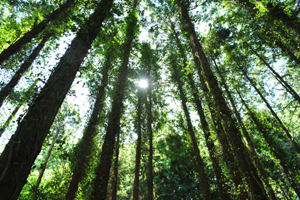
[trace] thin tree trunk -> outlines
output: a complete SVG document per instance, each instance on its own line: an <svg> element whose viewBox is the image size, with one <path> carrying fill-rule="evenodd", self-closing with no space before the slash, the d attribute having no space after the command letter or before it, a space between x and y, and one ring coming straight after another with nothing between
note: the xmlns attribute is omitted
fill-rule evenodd
<svg viewBox="0 0 300 200"><path fill-rule="evenodd" d="M23 36L19 39L13 44L11 45L0 54L0 66L2 65L4 61L8 60L10 56L11 56L20 50L23 46L29 42L40 33L47 27L63 13L67 10L74 4L75 0L67 0L66 4L61 5L60 8L54 11L44 20L34 27Z"/></svg>
<svg viewBox="0 0 300 200"><path fill-rule="evenodd" d="M299 142L296 142L290 134L286 127L284 125L279 118L268 102L264 97L257 87L255 85L253 81L248 75L245 70L241 67L236 59L235 59L233 55L232 57L241 71L242 71L244 75L250 83L252 86L254 88L261 98L263 100L270 111L272 115L276 120L282 129L286 134L289 139L293 145L296 151L300 154L300 147L298 143Z"/></svg>
<svg viewBox="0 0 300 200"><path fill-rule="evenodd" d="M107 188L112 159L115 141L115 136L118 132L120 128L120 122L121 112L123 105L124 92L127 78L129 57L131 49L132 42L135 36L135 28L137 24L137 19L135 15L136 9L139 1L135 0L132 10L129 14L129 18L128 24L126 30L126 37L124 45L124 51L123 55L122 64L120 68L120 73L117 80L117 84L115 87L115 93L112 104L112 108L110 114L107 128L102 150L99 167L96 173L96 178L94 181L94 190L91 199L100 200L104 200L106 197Z"/></svg>
<svg viewBox="0 0 300 200"><path fill-rule="evenodd" d="M41 181L46 168L48 162L50 157L55 144L57 138L59 134L63 124L63 121L60 121L59 125L56 130L56 133L53 138L52 143L49 149L46 157L44 162L42 166L43 166L40 172L39 176L35 185L35 187L37 190L39 186Z"/></svg>
<svg viewBox="0 0 300 200"><path fill-rule="evenodd" d="M188 35L190 44L192 48L194 56L201 61L202 71L198 65L197 67L199 71L200 79L203 75L205 77L219 112L221 114L220 116L224 122L224 126L231 142L236 156L238 160L241 170L245 174L244 176L248 184L253 199L267 199L267 195L265 191L264 187L258 175L257 170L253 164L249 154L241 138L241 135L235 124L235 120L232 119L230 111L222 95L222 92L219 87L216 79L213 74L208 61L201 45L198 39L192 23L189 17L186 4L184 5L183 1L178 0L177 2L181 9L182 16Z"/></svg>
<svg viewBox="0 0 300 200"><path fill-rule="evenodd" d="M17 199L22 189L25 184L31 168L37 156L40 152L45 138L62 103L68 91L83 60L91 46L92 43L100 31L101 29L102 23L108 14L114 0L110 1L101 1L94 12L80 30L56 68L54 72L50 77L39 95L19 125L15 133L11 138L0 157L0 190L1 198L9 200Z"/></svg>
<svg viewBox="0 0 300 200"><path fill-rule="evenodd" d="M93 112L90 118L89 123L85 131L82 139L79 143L79 152L77 152L77 157L71 181L66 196L66 200L74 200L75 196L78 189L78 185L84 176L86 172L85 165L89 163L89 157L91 153L93 144L93 139L95 136L97 127L96 127L100 120L100 113L103 108L105 97L105 89L107 85L108 81L108 72L111 67L111 54L114 48L110 47L107 53L105 62L102 71L103 78L100 86L98 89L97 98L94 107Z"/></svg>
<svg viewBox="0 0 300 200"><path fill-rule="evenodd" d="M250 137L248 132L245 127L240 116L240 114L237 109L231 94L229 90L223 75L220 70L214 59L213 60L214 64L217 72L219 76L220 77L225 89L225 91L229 99L240 126L248 144L249 149L253 156L253 160L254 160L257 167L260 172L262 179L264 182L267 188L269 196L271 200L276 200L276 197L272 188L269 183L268 178L266 172L262 166L260 162L257 154L256 154L254 146L252 141Z"/></svg>
<svg viewBox="0 0 300 200"><path fill-rule="evenodd" d="M10 122L10 121L16 114L21 107L22 105L22 103L21 103L17 105L10 116L8 118L1 128L0 131L0 137L1 137L3 133L8 126Z"/></svg>
<svg viewBox="0 0 300 200"><path fill-rule="evenodd" d="M111 200L116 200L117 198L118 181L118 177L119 177L118 173L119 165L119 156L120 140L120 130L119 133L117 135L116 147L115 154L115 158L113 172L114 170L112 180L112 189Z"/></svg>
<svg viewBox="0 0 300 200"><path fill-rule="evenodd" d="M189 134L191 138L195 158L197 165L197 169L199 174L199 178L201 183L201 187L204 195L204 199L208 200L212 200L211 192L210 190L210 186L208 182L207 175L204 169L204 163L201 157L197 142L193 128L188 110L186 103L186 98L182 87L182 83L178 74L178 70L176 66L176 60L172 60L171 63L173 70L174 77L174 81L176 81L180 95L183 110L184 110L185 115Z"/></svg>
<svg viewBox="0 0 300 200"><path fill-rule="evenodd" d="M259 58L267 67L272 73L274 76L287 91L288 92L293 96L296 101L300 104L300 97L292 87L284 80L283 79L263 58L263 57L258 54L248 43L245 43L258 58L259 56Z"/></svg>
<svg viewBox="0 0 300 200"><path fill-rule="evenodd" d="M149 78L148 97L149 99L147 107L147 128L149 136L149 159L148 157L149 163L149 169L148 186L148 200L154 200L154 196L153 189L154 188L153 181L153 142L152 123L152 87L150 73L151 69L149 65L148 79Z"/></svg>
<svg viewBox="0 0 300 200"><path fill-rule="evenodd" d="M141 151L141 94L140 94L141 92L139 88L138 94L138 98L137 113L137 130L138 134L136 152L135 170L134 188L133 191L133 200L138 200L139 198L139 175L140 169Z"/></svg>
<svg viewBox="0 0 300 200"><path fill-rule="evenodd" d="M258 129L262 134L269 146L271 151L279 161L279 163L289 181L290 182L292 187L296 193L298 197L299 199L300 197L300 191L297 185L289 171L282 157L278 152L278 150L280 147L275 144L272 140L267 132L265 131L266 129L259 121L257 118L245 102L242 97L240 93L238 91L238 94L243 104L246 108L252 119L255 123Z"/></svg>
<svg viewBox="0 0 300 200"><path fill-rule="evenodd" d="M186 56L180 41L178 35L172 22L171 23L171 27L173 32L175 36L175 40L180 51L181 56L183 60L183 66L182 68L186 69L188 80L192 90L192 94L194 98L194 102L196 103L196 107L200 120L203 132L204 132L206 143L208 148L214 171L217 180L217 184L220 194L221 199L230 199L229 187L228 186L226 182L224 174L221 169L220 164L216 156L215 155L215 147L213 142L210 137L211 135L209 128L209 126L206 120L204 113L198 93L198 91L194 83L192 76L192 74L187 71L187 61Z"/></svg>
<svg viewBox="0 0 300 200"><path fill-rule="evenodd" d="M49 34L42 39L42 40L27 59L21 66L10 81L5 87L1 89L0 94L0 109L5 99L10 95L14 88L27 70L28 69L39 54L45 44L51 36L51 34Z"/></svg>

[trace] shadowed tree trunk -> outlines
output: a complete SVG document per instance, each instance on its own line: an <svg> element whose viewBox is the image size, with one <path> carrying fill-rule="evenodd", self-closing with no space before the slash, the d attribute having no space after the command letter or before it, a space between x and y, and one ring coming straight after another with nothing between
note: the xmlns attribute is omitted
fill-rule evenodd
<svg viewBox="0 0 300 200"><path fill-rule="evenodd" d="M117 198L118 182L119 177L118 173L119 165L119 156L120 140L120 130L119 133L117 135L116 147L115 154L115 158L113 170L112 185L112 189L111 200L116 200Z"/></svg>
<svg viewBox="0 0 300 200"><path fill-rule="evenodd" d="M108 14L113 3L113 0L109 1L101 1L95 10L95 11L89 18L85 24L80 30L56 68L54 72L50 77L39 95L33 104L29 109L26 115L20 123L15 133L11 138L0 157L0 190L1 198L9 200L17 199L23 187L30 172L32 166L37 156L40 152L45 138L62 103L68 91L83 60L91 46L92 43L100 31L101 29L102 23Z"/></svg>
<svg viewBox="0 0 300 200"><path fill-rule="evenodd" d="M218 74L221 79L223 86L224 84L225 91L229 99L233 109L236 117L248 144L249 149L251 152L256 165L265 184L267 188L269 196L271 200L275 200L277 199L272 188L269 183L268 179L267 174L260 162L259 159L258 155L256 154L254 146L249 134L244 125L240 116L240 114L237 109L235 105L234 101L226 83L224 77L215 61L216 60L213 60L216 70Z"/></svg>
<svg viewBox="0 0 300 200"><path fill-rule="evenodd" d="M231 143L233 147L235 155L249 187L250 192L253 199L268 199L264 186L261 181L258 175L257 170L253 164L247 149L244 144L241 138L241 135L235 124L235 120L232 119L230 110L227 105L225 100L222 95L222 92L219 87L216 79L213 74L208 61L201 45L198 39L192 23L189 17L187 7L183 1L177 0L179 7L180 5L184 25L187 31L187 35L195 58L200 60L201 65L201 69L199 65L197 67L200 77L204 76L214 100L216 106L220 114L221 119L224 121L224 127ZM202 85L203 88L203 82Z"/></svg>
<svg viewBox="0 0 300 200"><path fill-rule="evenodd" d="M139 175L140 169L141 151L141 114L141 92L139 88L138 91L138 97L137 114L137 132L138 134L136 152L135 170L135 175L133 193L133 200L139 200Z"/></svg>
<svg viewBox="0 0 300 200"><path fill-rule="evenodd" d="M109 50L107 51L106 60L103 67L102 72L103 78L100 86L98 89L97 98L94 107L93 112L90 118L89 123L85 131L82 139L79 143L79 149L77 153L77 157L71 181L66 196L66 200L73 200L78 189L78 185L82 179L85 174L85 166L89 161L89 157L91 153L93 144L93 139L96 133L97 125L99 122L101 117L100 113L103 108L105 97L105 89L107 85L108 79L108 72L111 67L111 56L113 49L112 47L109 47Z"/></svg>
<svg viewBox="0 0 300 200"><path fill-rule="evenodd" d="M236 63L238 67L243 73L246 78L250 83L255 90L259 95L264 102L268 108L272 115L276 120L282 129L286 134L289 139L293 145L296 151L300 154L300 147L298 143L299 142L296 142L290 134L289 132L277 115L268 102L256 86L253 81L248 75L246 71L240 66L238 61L236 60L234 56L231 56Z"/></svg>
<svg viewBox="0 0 300 200"><path fill-rule="evenodd" d="M8 48L1 52L0 57L0 67L4 61L8 60L10 56L11 56L20 50L21 46L22 47L29 42L40 33L48 26L50 25L52 21L56 20L59 16L67 10L74 4L75 0L66 0L68 1L64 4L60 6L60 8L54 11L47 17L44 20L34 27L23 36L19 39L13 44L8 47Z"/></svg>
<svg viewBox="0 0 300 200"><path fill-rule="evenodd" d="M199 176L202 192L203 190L204 198L207 200L212 200L212 198L210 188L207 177L207 175L204 169L204 163L201 157L197 142L193 128L188 110L186 103L186 98L182 87L183 85L181 79L180 81L179 73L180 73L176 65L176 60L171 58L172 59L170 63L173 69L173 78L177 85L178 89L180 93L180 97L182 105L185 115L189 134L191 138L192 142L193 150L195 158L197 165L197 170L199 174ZM175 57L175 55L172 56Z"/></svg>
<svg viewBox="0 0 300 200"><path fill-rule="evenodd" d="M124 92L127 78L128 70L128 65L131 48L132 42L135 37L135 28L137 24L136 9L138 4L138 0L135 0L133 7L127 18L126 36L125 41L123 46L124 50L122 62L120 69L120 73L118 77L117 82L115 86L115 91L112 104L112 108L109 117L108 124L106 129L106 133L102 149L99 166L96 172L96 177L94 181L94 188L91 199L100 200L105 200L106 196L108 182L112 159L115 141L115 137L119 130L121 113L123 105Z"/></svg>
<svg viewBox="0 0 300 200"><path fill-rule="evenodd" d="M198 93L198 91L194 83L192 76L192 74L187 71L187 61L186 56L180 41L178 35L172 22L171 23L171 27L175 37L174 38L180 51L181 56L183 60L182 68L186 69L186 73L188 78L188 81L191 87L192 91L191 91L194 98L194 102L196 103L196 107L200 120L203 132L204 132L206 143L208 148L214 171L217 180L217 184L219 191L221 199L230 199L229 187L226 182L225 177L220 166L220 164L216 156L215 155L215 147L213 142L210 137L211 135L209 128L209 126L206 120L204 113Z"/></svg>
<svg viewBox="0 0 300 200"><path fill-rule="evenodd" d="M0 107L1 107L4 101L10 94L13 90L13 89L17 84L27 70L32 64L33 62L39 54L45 44L51 36L51 34L47 34L49 35L45 36L35 49L33 51L26 61L23 63L19 69L15 74L8 84L3 88L1 89L0 94Z"/></svg>
<svg viewBox="0 0 300 200"><path fill-rule="evenodd" d="M243 99L240 93L238 91L238 94L243 104L246 108L252 119L255 123L258 129L262 134L269 146L271 151L279 161L279 163L288 180L291 184L292 187L296 193L299 199L300 197L300 191L297 185L297 184L291 174L282 157L278 152L278 151L280 148L281 147L277 146L269 134L264 130L267 130L267 128L262 125L259 121L255 115L248 106Z"/></svg>

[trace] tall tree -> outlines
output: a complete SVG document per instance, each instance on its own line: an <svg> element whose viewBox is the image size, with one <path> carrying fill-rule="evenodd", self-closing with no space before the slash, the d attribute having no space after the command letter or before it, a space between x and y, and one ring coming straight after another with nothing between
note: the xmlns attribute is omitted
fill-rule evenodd
<svg viewBox="0 0 300 200"><path fill-rule="evenodd" d="M101 29L102 23L109 13L113 3L113 0L110 1L101 1L95 10L95 11L77 33L77 35L64 55L53 73L48 80L38 97L28 111L26 115L23 119L1 155L0 160L0 169L1 173L0 180L0 193L3 199L17 199L23 187L30 172L30 169L41 149L43 142L54 119L73 81L78 70L92 43L100 31Z"/></svg>
<svg viewBox="0 0 300 200"><path fill-rule="evenodd" d="M214 76L209 63L201 45L198 39L192 23L189 16L188 11L188 7L185 1L178 1L177 2L181 10L182 18L183 22L188 34L189 40L195 59L199 59L201 64L201 68L197 66L199 73L200 78L204 76L210 89L212 95L215 103L218 109L219 113L223 113L220 116L225 123L226 124L224 127L234 148L234 152L237 159L239 163L241 169L245 175L248 186L251 192L252 198L257 199L268 199L263 185L257 173L257 170L253 164L251 159L245 146L242 141L240 132L235 125L235 120L232 119L230 111L222 95L222 93ZM230 124L230 126L226 125Z"/></svg>
<svg viewBox="0 0 300 200"><path fill-rule="evenodd" d="M173 70L172 69L173 74L173 78L176 83L177 83L178 89L180 93L180 97L182 105L185 115L187 124L188 132L191 138L195 159L197 163L197 169L199 174L199 178L201 183L202 191L203 189L204 199L208 200L212 198L210 188L207 177L207 174L204 169L204 163L202 158L201 157L198 145L197 146L197 141L194 130L192 125L190 116L186 103L187 101L182 87L183 87L182 81L180 79L179 73L180 71L176 65L176 60L174 59L175 55L170 55L174 58L170 58L170 65L172 66Z"/></svg>
<svg viewBox="0 0 300 200"><path fill-rule="evenodd" d="M78 185L82 179L85 174L85 164L89 163L89 159L93 145L92 144L93 138L95 137L97 125L99 122L101 117L100 113L103 108L105 97L105 90L108 83L108 73L111 67L111 62L112 56L113 46L109 46L106 55L106 59L103 66L102 71L103 78L102 79L101 84L98 89L96 96L97 96L92 114L89 120L89 123L84 133L81 141L79 142L78 147L75 166L73 172L72 179L68 189L68 193L66 195L66 200L71 200L75 198L75 195L78 189Z"/></svg>
<svg viewBox="0 0 300 200"><path fill-rule="evenodd" d="M122 62L116 84L115 85L115 90L112 105L111 111L110 112L108 124L106 129L106 133L102 149L99 166L96 172L96 177L94 181L94 190L91 198L99 200L103 199L104 200L106 197L107 188L113 153L115 141L115 136L119 131L120 127L120 119L122 111L123 104L124 92L128 71L128 65L131 48L133 39L135 38L137 25L137 12L138 0L135 0L133 3L132 10L128 14L126 21L127 26L123 52Z"/></svg>
<svg viewBox="0 0 300 200"><path fill-rule="evenodd" d="M135 173L133 193L133 200L138 200L139 198L139 180L140 170L141 152L141 139L142 135L141 124L141 113L142 109L141 104L142 106L141 92L139 88L138 90L138 94L137 111L137 123L137 127L136 127L138 135L137 142L136 152L135 169Z"/></svg>

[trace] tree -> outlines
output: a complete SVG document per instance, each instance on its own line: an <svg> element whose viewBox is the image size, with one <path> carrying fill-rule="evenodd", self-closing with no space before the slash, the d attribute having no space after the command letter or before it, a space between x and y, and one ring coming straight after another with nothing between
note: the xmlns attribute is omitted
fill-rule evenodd
<svg viewBox="0 0 300 200"><path fill-rule="evenodd" d="M109 11L112 6L112 1L105 2L101 1L95 11L91 16L84 27L80 29L76 37L56 68L55 72L51 76L41 92L18 127L15 134L13 135L0 158L0 167L1 171L0 182L1 187L0 192L4 198L11 199L17 199L25 183L31 167L36 157L39 153L43 142L59 108L63 100L73 81L82 61L87 53L89 48L97 35L100 31L101 26Z"/></svg>

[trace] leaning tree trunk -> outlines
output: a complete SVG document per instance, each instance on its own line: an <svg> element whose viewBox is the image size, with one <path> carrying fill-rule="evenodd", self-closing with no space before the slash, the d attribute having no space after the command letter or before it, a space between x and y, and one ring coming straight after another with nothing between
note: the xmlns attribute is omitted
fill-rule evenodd
<svg viewBox="0 0 300 200"><path fill-rule="evenodd" d="M241 135L235 124L235 120L232 119L230 110L229 109L224 98L223 98L221 89L219 87L216 79L214 76L202 47L198 39L192 23L189 17L187 7L182 1L178 0L178 5L180 6L183 20L185 26L188 34L189 40L194 56L199 59L202 67L200 70L198 65L197 67L199 71L200 78L203 76L206 80L209 87L215 103L218 109L219 113L223 113L220 116L224 123L224 127L228 135L231 142L242 172L243 172L249 187L253 199L267 199L267 195L264 188L263 184L258 175L257 170L253 164L247 149L244 144L241 138ZM230 126L227 125L230 124Z"/></svg>
<svg viewBox="0 0 300 200"><path fill-rule="evenodd" d="M120 130L119 133L117 135L116 147L115 154L115 158L113 170L112 185L112 189L111 200L116 200L117 198L118 181L119 177L118 173L119 167L119 156L120 140Z"/></svg>
<svg viewBox="0 0 300 200"><path fill-rule="evenodd" d="M89 156L90 156L93 144L93 139L95 136L97 129L96 127L100 120L100 113L103 108L105 97L105 89L107 85L108 81L108 72L111 67L111 55L113 48L109 47L110 48L107 53L105 62L102 71L103 78L100 86L98 89L97 98L94 107L93 112L90 118L89 123L83 135L83 137L79 144L78 153L76 151L77 157L70 184L66 196L66 200L73 200L78 189L78 185L82 179L85 174L85 165L89 163Z"/></svg>
<svg viewBox="0 0 300 200"><path fill-rule="evenodd" d="M291 175L289 170L285 163L283 158L282 157L278 152L278 151L280 148L273 140L269 134L266 131L267 128L262 125L254 114L243 99L240 93L238 91L238 94L243 104L246 108L252 119L255 123L258 129L262 134L269 146L271 151L279 161L279 163L285 174L291 184L292 187L296 193L298 197L299 199L300 197L300 191L294 179Z"/></svg>
<svg viewBox="0 0 300 200"><path fill-rule="evenodd" d="M194 83L192 76L192 74L187 71L187 61L185 53L180 41L178 35L172 22L171 23L171 27L173 32L175 36L174 38L180 51L181 56L183 60L182 68L186 69L186 73L188 78L188 81L191 87L192 91L191 91L194 98L194 102L196 103L196 109L200 118L201 125L203 130L206 142L208 148L214 171L217 180L217 184L220 194L221 199L230 199L229 187L226 182L225 177L220 166L218 159L215 155L215 147L213 142L211 138L210 139L211 134L208 123L207 123L198 93L198 91Z"/></svg>
<svg viewBox="0 0 300 200"><path fill-rule="evenodd" d="M92 43L100 31L102 26L102 23L108 14L114 0L108 1L101 1L93 13L82 28L80 30L56 68L54 72L50 77L39 95L19 125L15 133L10 140L0 157L0 194L1 198L9 200L17 199L23 187L30 172L32 166L37 156L40 152L45 138L62 103L68 91L83 60L91 46Z"/></svg>
<svg viewBox="0 0 300 200"><path fill-rule="evenodd" d="M263 62L272 73L273 75L279 82L294 98L300 105L300 97L294 89L279 75L268 63L265 59L261 56L247 43L245 43L247 47L249 47L252 52Z"/></svg>
<svg viewBox="0 0 300 200"><path fill-rule="evenodd" d="M197 165L197 170L198 172L202 190L204 195L204 199L208 200L212 200L211 192L210 190L210 186L208 182L207 175L204 169L204 163L201 157L197 142L193 128L188 110L186 103L187 102L182 86L183 85L180 79L179 74L180 73L176 66L176 60L172 60L170 64L172 65L173 70L173 74L174 80L177 84L178 89L180 93L180 97L183 109L185 114L188 130L188 132L191 138L195 158Z"/></svg>
<svg viewBox="0 0 300 200"><path fill-rule="evenodd" d="M117 84L115 86L115 92L112 104L112 108L109 117L108 125L106 129L106 133L103 145L102 150L99 167L96 173L96 177L94 181L94 188L91 199L100 200L105 200L106 196L108 182L112 159L115 141L115 136L118 132L120 128L120 122L121 112L123 105L124 92L125 88L128 71L128 65L131 48L132 42L135 36L135 28L137 24L136 11L138 2L139 1L135 0L132 10L129 14L127 19L128 19L126 31L126 37L124 45L124 51L123 55L122 64L120 68L120 73L117 80Z"/></svg>
<svg viewBox="0 0 300 200"><path fill-rule="evenodd" d="M60 6L60 8L52 12L46 19L41 22L19 39L13 44L11 45L0 54L0 66L2 65L4 61L8 60L10 56L11 56L21 49L23 46L29 42L40 33L63 13L67 10L74 4L75 0L66 0L68 1L64 4Z"/></svg>
<svg viewBox="0 0 300 200"><path fill-rule="evenodd" d="M290 141L293 145L296 151L300 154L300 147L297 141L296 142L290 134L288 130L284 125L276 113L268 102L257 87L256 86L253 81L248 75L245 70L241 67L236 59L235 59L233 55L232 57L236 63L238 67L243 73L244 75L261 98L265 103L272 115L276 120L280 126L287 136Z"/></svg>
<svg viewBox="0 0 300 200"><path fill-rule="evenodd" d="M139 200L139 175L140 169L141 151L141 94L140 94L141 92L139 88L138 93L138 97L137 114L137 132L138 134L136 152L135 170L135 175L133 193L133 200Z"/></svg>
<svg viewBox="0 0 300 200"><path fill-rule="evenodd" d="M53 138L52 143L49 149L46 157L44 162L42 166L43 166L38 177L37 181L35 185L35 187L37 190L39 186L45 171L50 157L55 144L57 138L63 125L62 122L64 121L60 121L60 122L56 130L56 133Z"/></svg>
<svg viewBox="0 0 300 200"><path fill-rule="evenodd" d="M237 109L231 94L227 85L224 77L215 61L216 60L213 60L216 70L218 74L221 79L223 86L224 84L225 91L229 99L233 109L236 117L248 144L249 149L251 152L253 156L255 163L257 167L260 172L262 179L264 182L268 191L270 199L272 200L276 200L277 199L272 188L269 183L266 171L265 170L261 164L259 160L259 158L255 151L255 149L252 141L249 134L244 125L241 118L240 114Z"/></svg>
<svg viewBox="0 0 300 200"><path fill-rule="evenodd" d="M45 44L51 36L51 34L49 34L42 39L42 40L27 59L21 66L10 81L5 87L1 89L0 94L0 109L5 99L10 95L13 90L13 88L17 85L19 81L23 76L24 74L31 65L36 58L37 57L44 46Z"/></svg>

